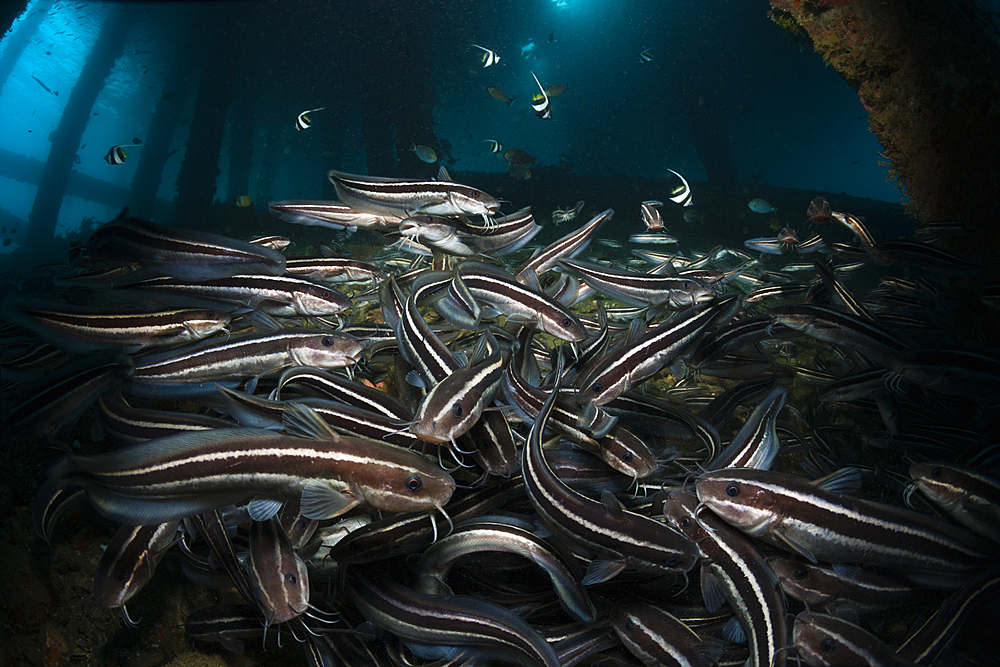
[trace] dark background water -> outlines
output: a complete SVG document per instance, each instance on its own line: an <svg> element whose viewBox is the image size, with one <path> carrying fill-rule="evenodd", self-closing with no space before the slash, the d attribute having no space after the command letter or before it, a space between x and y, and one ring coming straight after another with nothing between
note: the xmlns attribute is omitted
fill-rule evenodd
<svg viewBox="0 0 1000 667"><path fill-rule="evenodd" d="M622 199L630 179L664 179L664 201L677 181L667 169L679 171L695 185L695 207L728 202L727 219L753 215L739 203L768 193L759 184L896 202L900 199L854 91L811 50L767 19L766 2L669 3L655 0L553 0L398 2L31 2L0 44L0 214L2 251L30 243L25 220L53 227L56 236L78 235L83 220L106 221L127 203L136 215L200 227L193 212L249 194L260 213L269 200L333 198L326 170L430 178L437 170L407 150L412 143L433 146L457 180L472 172L503 174L508 163L487 150L488 138L535 156L532 186L566 207L582 197L603 208ZM536 88L531 72L544 84L567 84L570 90L553 100L552 120L536 119L528 103ZM69 171L65 188L38 187L45 171L62 162ZM136 143L123 164L111 166L102 159L112 145ZM101 48L111 66L95 82L86 68ZM322 105L307 131L295 131L296 114ZM499 53L500 64L484 69L476 43ZM517 97L510 107L486 94L492 84ZM87 86L95 97L83 110L67 104ZM803 211L797 210L781 224L797 224ZM78 127L75 138L65 139L68 122ZM603 182L610 193L586 192ZM651 49L652 61L640 62L642 50ZM515 199L514 207L543 203Z"/></svg>

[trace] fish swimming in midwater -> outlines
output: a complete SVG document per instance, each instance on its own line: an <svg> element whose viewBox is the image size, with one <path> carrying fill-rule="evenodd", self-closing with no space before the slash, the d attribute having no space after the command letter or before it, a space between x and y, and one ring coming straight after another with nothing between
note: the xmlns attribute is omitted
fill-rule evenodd
<svg viewBox="0 0 1000 667"><path fill-rule="evenodd" d="M252 198L248 195L242 195L237 198L235 203L238 207L243 208L248 207L252 205Z"/></svg>
<svg viewBox="0 0 1000 667"><path fill-rule="evenodd" d="M830 203L824 198L818 195L811 202L807 210L808 221L815 223L824 223L832 220L832 213Z"/></svg>
<svg viewBox="0 0 1000 667"><path fill-rule="evenodd" d="M760 198L754 198L748 202L748 207L753 211L760 214L771 213L776 213L777 209L771 206L767 201Z"/></svg>
<svg viewBox="0 0 1000 667"><path fill-rule="evenodd" d="M531 156L524 151L516 148L513 148L506 151L503 156L509 163L517 165L521 164L536 163L536 158Z"/></svg>
<svg viewBox="0 0 1000 667"><path fill-rule="evenodd" d="M411 142L411 146L409 150L414 152L420 160L426 163L433 164L437 162L438 158L436 151L431 147L424 145L418 145Z"/></svg>
<svg viewBox="0 0 1000 667"><path fill-rule="evenodd" d="M483 51L482 60L484 68L497 64L500 59L499 55L494 51L473 43L472 45L470 45Z"/></svg>
<svg viewBox="0 0 1000 667"><path fill-rule="evenodd" d="M544 119L551 119L551 105L547 94L544 87L540 83L536 76L532 71L532 75L542 94L535 94L532 98L532 106L537 117Z"/></svg>
<svg viewBox="0 0 1000 667"><path fill-rule="evenodd" d="M510 99L501 88L497 86L488 86L486 89L489 95L497 100L505 102L509 105L519 96L510 97Z"/></svg>
<svg viewBox="0 0 1000 667"><path fill-rule="evenodd" d="M532 176L530 167L526 164L510 164L507 171L508 175L519 180L529 180Z"/></svg>
<svg viewBox="0 0 1000 667"><path fill-rule="evenodd" d="M645 49L640 53L639 57L641 63L647 63L653 60L652 49Z"/></svg>
<svg viewBox="0 0 1000 667"><path fill-rule="evenodd" d="M556 97L569 89L568 85L552 84L545 87L545 93L550 99Z"/></svg>
<svg viewBox="0 0 1000 667"><path fill-rule="evenodd" d="M488 143L490 152L494 153L498 153L503 150L503 145L499 141L490 139L492 140L483 140L484 143Z"/></svg>
<svg viewBox="0 0 1000 667"><path fill-rule="evenodd" d="M35 80L40 86L48 92L58 97L58 92L53 91L44 83L39 79L33 75L30 77Z"/></svg>
<svg viewBox="0 0 1000 667"><path fill-rule="evenodd" d="M123 164L128 157L128 153L124 148L137 148L142 146L134 146L130 144L120 144L111 147L103 159L109 164L114 165Z"/></svg>
<svg viewBox="0 0 1000 667"><path fill-rule="evenodd" d="M326 107L321 107L319 108L309 109L298 114L295 128L299 131L307 129L311 126L313 121L311 119L307 114L312 112L326 109Z"/></svg>
<svg viewBox="0 0 1000 667"><path fill-rule="evenodd" d="M689 184L683 176L677 172L668 168L669 171L681 179L682 185L675 188L672 192L670 198L672 201L686 207L692 205L692 193Z"/></svg>
<svg viewBox="0 0 1000 667"><path fill-rule="evenodd" d="M527 54L535 48L535 43L533 40L521 47L521 55L526 57L526 53Z"/></svg>

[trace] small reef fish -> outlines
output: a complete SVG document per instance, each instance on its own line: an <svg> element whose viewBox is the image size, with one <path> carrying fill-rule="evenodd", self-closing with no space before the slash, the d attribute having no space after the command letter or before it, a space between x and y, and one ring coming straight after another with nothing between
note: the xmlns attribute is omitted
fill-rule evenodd
<svg viewBox="0 0 1000 667"><path fill-rule="evenodd" d="M700 213L696 209L692 208L688 208L683 214L683 218L686 223L693 224L701 221L702 217Z"/></svg>
<svg viewBox="0 0 1000 667"><path fill-rule="evenodd" d="M500 60L499 55L494 51L476 44L472 44L470 45L483 51L482 60L484 68L497 64Z"/></svg>
<svg viewBox="0 0 1000 667"><path fill-rule="evenodd" d="M677 176L682 181L682 185L675 188L672 192L670 198L672 201L686 207L692 205L692 193L689 184L683 176L677 172L668 168L669 171Z"/></svg>
<svg viewBox="0 0 1000 667"><path fill-rule="evenodd" d="M777 209L773 207L766 201L760 198L754 198L748 202L748 207L753 211L760 214L771 213L776 213Z"/></svg>
<svg viewBox="0 0 1000 667"><path fill-rule="evenodd" d="M652 49L645 49L639 54L640 62L643 63L647 63L653 60L654 57L652 53Z"/></svg>
<svg viewBox="0 0 1000 667"><path fill-rule="evenodd" d="M519 149L513 148L506 151L502 156L511 164L517 165L521 164L536 163L536 158Z"/></svg>
<svg viewBox="0 0 1000 667"><path fill-rule="evenodd" d="M535 94L532 98L532 106L537 117L544 119L551 119L551 105L547 94L544 87L540 83L536 76L532 71L532 75L542 94Z"/></svg>
<svg viewBox="0 0 1000 667"><path fill-rule="evenodd" d="M513 178L520 180L529 180L532 175L530 168L527 164L510 164L508 168L507 173Z"/></svg>
<svg viewBox="0 0 1000 667"><path fill-rule="evenodd" d="M509 106L519 96L508 97L500 87L496 86L488 86L486 89L489 95L493 98L499 101L506 102Z"/></svg>
<svg viewBox="0 0 1000 667"><path fill-rule="evenodd" d="M578 216L584 205L584 200L579 200L574 207L566 209L558 209L553 211L552 216L552 221L554 225L558 225L564 222L568 222L573 220Z"/></svg>
<svg viewBox="0 0 1000 667"><path fill-rule="evenodd" d="M253 204L252 199L249 195L240 195L236 200L236 205L241 208L249 207Z"/></svg>
<svg viewBox="0 0 1000 667"><path fill-rule="evenodd" d="M536 46L533 40L521 47L521 55L527 58L527 54L533 50Z"/></svg>
<svg viewBox="0 0 1000 667"><path fill-rule="evenodd" d="M128 152L124 149L127 147L134 147L129 144L122 144L111 147L103 159L109 164L114 165L123 164L128 157Z"/></svg>
<svg viewBox="0 0 1000 667"><path fill-rule="evenodd" d="M546 95L550 98L556 97L569 90L568 85L552 84L545 87L545 91Z"/></svg>
<svg viewBox="0 0 1000 667"><path fill-rule="evenodd" d="M489 147L489 151L493 153L498 153L503 150L503 145L499 141L490 139L492 140L483 140L484 143L488 143Z"/></svg>
<svg viewBox="0 0 1000 667"><path fill-rule="evenodd" d="M301 131L307 129L311 126L313 121L311 119L307 114L309 113L326 109L326 107L321 107L319 108L309 109L298 114L296 124L296 130Z"/></svg>
<svg viewBox="0 0 1000 667"><path fill-rule="evenodd" d="M436 151L431 147L424 145L417 145L412 142L409 150L415 152L416 156L422 161L429 164L433 164L437 162L438 158Z"/></svg>

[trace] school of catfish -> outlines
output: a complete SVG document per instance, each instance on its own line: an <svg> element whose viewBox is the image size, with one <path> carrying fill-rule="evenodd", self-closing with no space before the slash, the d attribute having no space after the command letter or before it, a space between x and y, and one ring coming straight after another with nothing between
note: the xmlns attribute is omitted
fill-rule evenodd
<svg viewBox="0 0 1000 667"><path fill-rule="evenodd" d="M196 584L231 589L228 603L191 611L184 628L189 638L241 653L248 647L279 651L266 637L285 633L304 643L309 664L671 665L848 665L985 664L960 633L999 588L1000 497L991 411L1000 401L1000 365L991 355L942 333L954 291L974 281L979 265L946 249L962 225L936 222L917 228L913 239L876 241L861 219L816 197L795 230L703 252L672 252L660 200L637 201L634 212L601 211L545 247L528 248L541 229L529 207L503 213L498 199L442 170L430 181L329 172L338 200L271 202L271 213L292 223L329 228L339 238L362 229L384 239L384 247L364 262L331 248L302 257L280 236L245 240L158 225L123 212L82 243L48 293L7 296L3 377L14 385L7 427L14 438L58 450L32 506L33 529L48 542L68 507L84 503L120 526L95 572L93 599L135 624L127 609L169 552ZM632 238L609 259L590 245L612 222ZM666 194L678 213L694 199L689 182L674 171L681 184ZM586 207L582 201L551 216L568 227ZM855 243L823 242L835 225L849 232ZM873 288L853 290L851 275L867 275Z"/></svg>

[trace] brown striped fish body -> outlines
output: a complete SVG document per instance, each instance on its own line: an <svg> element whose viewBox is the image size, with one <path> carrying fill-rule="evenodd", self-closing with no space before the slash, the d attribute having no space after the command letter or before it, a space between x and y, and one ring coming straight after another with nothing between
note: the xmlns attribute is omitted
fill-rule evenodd
<svg viewBox="0 0 1000 667"><path fill-rule="evenodd" d="M686 625L667 611L643 602L634 601L612 608L610 622L616 634L629 651L646 665L675 665L679 667L711 667L722 654L722 644L707 643Z"/></svg>
<svg viewBox="0 0 1000 667"><path fill-rule="evenodd" d="M899 656L894 649L860 627L838 617L804 611L796 617L793 632L794 643L798 656L810 667L915 667L916 663Z"/></svg>
<svg viewBox="0 0 1000 667"><path fill-rule="evenodd" d="M252 521L250 525L249 554L245 567L255 598L267 625L285 623L305 613L309 605L309 580L307 566L295 552L287 536L275 517L262 521Z"/></svg>
<svg viewBox="0 0 1000 667"><path fill-rule="evenodd" d="M68 455L55 464L39 498L51 497L45 488L82 485L94 507L109 519L128 524L162 523L221 507L252 497L282 501L301 499L302 513L308 518L331 518L361 503L388 511L431 509L445 505L454 488L453 478L417 454L372 441L335 436L323 440L289 437L262 430L233 428L175 435L93 456Z"/></svg>
<svg viewBox="0 0 1000 667"><path fill-rule="evenodd" d="M179 522L175 520L164 523L141 526L122 525L104 551L95 573L92 598L95 603L108 608L122 608L127 620L128 618L123 606L153 577L156 566L168 549L175 541Z"/></svg>
<svg viewBox="0 0 1000 667"><path fill-rule="evenodd" d="M912 580L927 585L949 588L958 586L976 569L985 565L991 547L969 533L917 512L860 499L832 490L827 479L814 482L787 473L741 468L703 473L695 484L699 500L728 523L748 534L813 560L895 567Z"/></svg>

